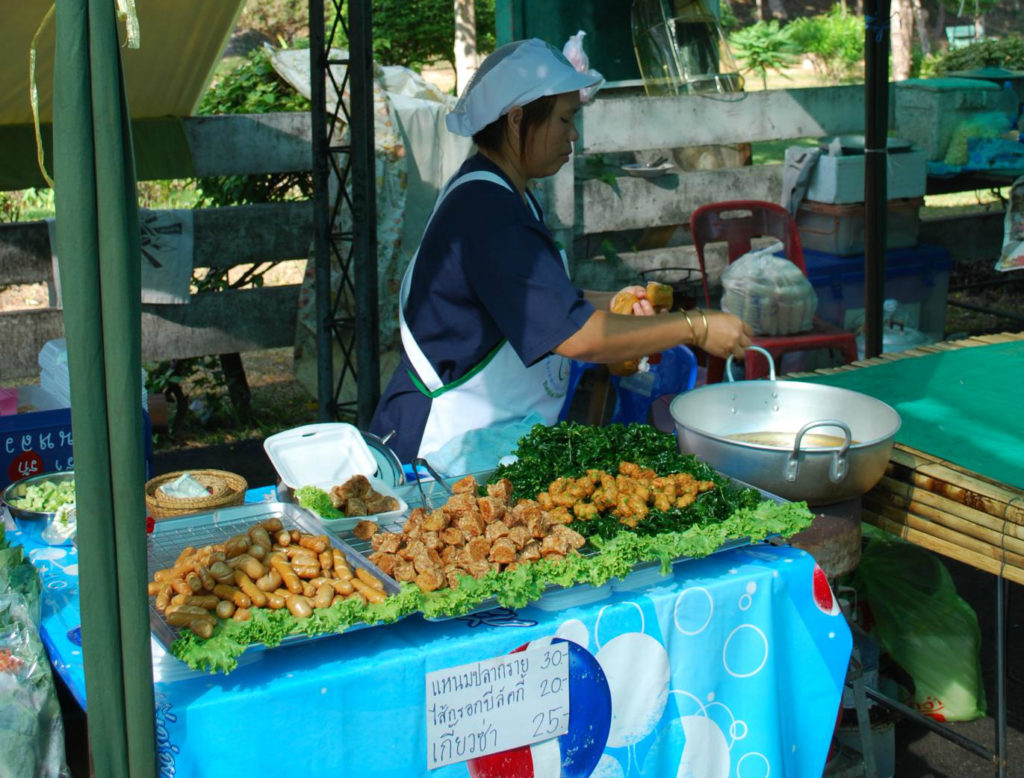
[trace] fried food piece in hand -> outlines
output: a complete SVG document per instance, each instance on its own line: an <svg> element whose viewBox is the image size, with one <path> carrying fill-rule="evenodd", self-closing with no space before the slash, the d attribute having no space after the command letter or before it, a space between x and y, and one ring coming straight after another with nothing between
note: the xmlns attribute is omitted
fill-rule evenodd
<svg viewBox="0 0 1024 778"><path fill-rule="evenodd" d="M646 286L644 294L656 311L666 310L671 310L673 303L673 288L669 285L654 281L649 281Z"/></svg>

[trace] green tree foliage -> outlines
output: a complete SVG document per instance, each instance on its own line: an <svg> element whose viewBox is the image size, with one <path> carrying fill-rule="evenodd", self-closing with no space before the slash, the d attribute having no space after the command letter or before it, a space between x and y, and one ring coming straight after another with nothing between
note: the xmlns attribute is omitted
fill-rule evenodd
<svg viewBox="0 0 1024 778"><path fill-rule="evenodd" d="M415 69L440 60L454 64L454 8L451 0L372 0L374 52L375 59L383 65L401 65ZM239 28L258 31L285 46L293 46L308 37L308 4L306 0L248 0L239 21ZM489 52L495 47L495 0L474 0L478 51ZM344 27L338 24L333 42L338 46L348 46ZM326 3L328 30L333 25L335 14L334 3Z"/></svg>
<svg viewBox="0 0 1024 778"><path fill-rule="evenodd" d="M799 50L812 56L815 65L832 83L839 83L852 75L863 58L864 44L864 19L843 10L841 6L837 5L825 14L795 19L787 25L793 42Z"/></svg>
<svg viewBox="0 0 1024 778"><path fill-rule="evenodd" d="M308 36L308 0L247 0L238 20L237 28L244 30L256 30L282 45L291 46L299 39Z"/></svg>
<svg viewBox="0 0 1024 778"><path fill-rule="evenodd" d="M374 48L375 58L383 65L401 65L415 69L443 59L454 67L454 10L452 0L373 0ZM475 0L475 13L478 51L491 51L495 45L494 0Z"/></svg>
<svg viewBox="0 0 1024 778"><path fill-rule="evenodd" d="M795 64L798 52L792 40L791 27L780 27L777 19L766 22L761 22L734 32L729 40L731 49L741 63L744 71L753 73L761 77L763 88L767 89L767 73L774 70L784 76L783 69Z"/></svg>
<svg viewBox="0 0 1024 778"><path fill-rule="evenodd" d="M948 50L926 58L922 65L921 72L922 76L942 76L952 72L989 67L999 67L1011 70L1024 70L1024 38L1017 36L1010 36L1000 40L985 40L956 49Z"/></svg>
<svg viewBox="0 0 1024 778"><path fill-rule="evenodd" d="M215 81L202 97L197 111L200 115L223 114L256 114L274 112L297 112L310 110L308 101L274 72L268 51L255 48L241 64ZM200 178L198 182L199 206L211 206L267 202L312 197L311 182L307 173Z"/></svg>

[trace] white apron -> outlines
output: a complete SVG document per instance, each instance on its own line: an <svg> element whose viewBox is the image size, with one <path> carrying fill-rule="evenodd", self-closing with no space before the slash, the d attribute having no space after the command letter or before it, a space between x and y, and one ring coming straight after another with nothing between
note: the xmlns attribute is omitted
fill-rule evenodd
<svg viewBox="0 0 1024 778"><path fill-rule="evenodd" d="M471 430L498 426L519 421L532 412L538 413L549 426L556 421L565 399L569 375L570 360L552 353L531 367L526 367L507 340L503 340L478 364L457 380L445 386L418 345L405 320L404 309L408 298L418 250L404 274L400 292L399 323L403 346L413 368L413 382L421 392L431 398L430 409L418 451L419 456L436 451L454 438ZM494 173L480 171L467 174L451 182L438 198L434 213L446 196L458 186L469 181L487 181L512 190L508 183ZM541 219L532 202L527 198L536 218ZM563 264L568 275L567 258L561 251Z"/></svg>

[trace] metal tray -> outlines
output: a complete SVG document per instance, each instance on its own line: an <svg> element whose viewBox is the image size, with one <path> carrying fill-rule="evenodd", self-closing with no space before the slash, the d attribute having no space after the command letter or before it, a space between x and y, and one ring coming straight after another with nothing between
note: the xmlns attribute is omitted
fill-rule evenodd
<svg viewBox="0 0 1024 778"><path fill-rule="evenodd" d="M155 523L153 531L147 536L147 551L148 573L151 581L154 571L172 566L183 549L188 546L199 548L205 545L222 542L233 536L246 531L253 524L278 517L286 529L294 529L314 535L325 534L319 522L305 510L292 503L265 502L220 509L215 511L159 520ZM382 581L388 594L396 594L401 586L370 562L367 558L333 533L327 533L333 545L343 553L351 565L364 568ZM149 605L151 632L166 649L177 639L180 628L173 627L167 623L151 598ZM307 641L331 634L312 636L302 633L287 636L281 645ZM354 624L347 631L366 628L373 624ZM264 644L250 644L249 649L267 648Z"/></svg>
<svg viewBox="0 0 1024 778"><path fill-rule="evenodd" d="M538 600L533 601L529 605L548 610L559 610L610 596L611 592L640 585L640 580L655 576L650 570L660 568L660 560L649 560L635 564L632 572L623 579L614 579L599 587L583 584L567 588L552 584ZM451 486L460 478L439 478L401 487L410 510L424 506L429 510L443 504L451 494ZM349 528L339 528L332 532L328 527L328 534L334 536L360 554L369 556L373 551L369 540L355 537ZM751 488L760 493L764 499L779 503L788 502L784 498L728 476L724 476L734 487ZM376 522L382 531L401 533L407 513ZM729 539L711 553L716 554L753 544L749 537ZM491 598L483 601L465 615L498 607L497 600ZM484 484L494 471L486 471L473 474L480 484ZM579 552L585 556L593 556L600 552L588 544ZM684 556L673 559L673 566L694 559ZM445 621L455 617L438 617L426 619L432 621ZM778 536L765 537L764 543Z"/></svg>

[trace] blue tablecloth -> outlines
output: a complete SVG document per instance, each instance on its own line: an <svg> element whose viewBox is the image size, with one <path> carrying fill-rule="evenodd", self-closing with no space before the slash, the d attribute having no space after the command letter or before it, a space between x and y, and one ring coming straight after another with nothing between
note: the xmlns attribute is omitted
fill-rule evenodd
<svg viewBox="0 0 1024 778"><path fill-rule="evenodd" d="M515 612L501 609L437 623L413 617L395 624L244 654L239 667L227 676L194 673L155 645L154 667L159 760L162 776L389 776L404 778L426 774L425 676L427 672L506 654L529 642L557 636L574 642L569 699L611 700L574 714L568 736L519 750L500 772L483 760L456 763L430 772L436 777L551 776L821 776L834 724L851 647L849 630L812 558L796 548L756 545L677 564L668 578L645 571L597 591L585 587ZM41 631L55 668L84 707L84 678L78 634L77 553L73 547L40 547L12 532L11 542L22 542L45 581ZM563 739L589 731L609 734L566 755Z"/></svg>

